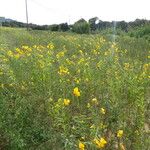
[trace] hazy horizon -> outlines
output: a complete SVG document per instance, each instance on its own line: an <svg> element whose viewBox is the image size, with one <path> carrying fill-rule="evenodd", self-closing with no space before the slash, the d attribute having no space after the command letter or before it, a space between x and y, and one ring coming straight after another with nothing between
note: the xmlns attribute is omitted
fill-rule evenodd
<svg viewBox="0 0 150 150"><path fill-rule="evenodd" d="M46 25L53 24L57 24L67 22L68 24L72 24L83 17L86 21L93 17L98 17L100 20L105 21L127 21L125 22L133 21L136 19L145 19L150 20L150 16L149 5L150 4L149 0L116 0L88 0L90 1L82 0L83 1L78 0L74 1L74 0L71 1L67 0L60 1L60 0L51 1L47 0L27 0L28 2L28 7L29 23L37 24L41 25L48 24ZM0 16L22 22L26 22L26 17L25 0L6 0L1 2Z"/></svg>

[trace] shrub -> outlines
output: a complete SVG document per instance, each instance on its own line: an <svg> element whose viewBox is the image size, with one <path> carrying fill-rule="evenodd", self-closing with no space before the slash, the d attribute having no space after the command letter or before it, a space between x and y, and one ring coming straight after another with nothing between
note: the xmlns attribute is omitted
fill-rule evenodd
<svg viewBox="0 0 150 150"><path fill-rule="evenodd" d="M80 20L76 22L73 26L72 31L80 34L85 34L89 33L90 29L90 26L88 22L83 19L80 19Z"/></svg>

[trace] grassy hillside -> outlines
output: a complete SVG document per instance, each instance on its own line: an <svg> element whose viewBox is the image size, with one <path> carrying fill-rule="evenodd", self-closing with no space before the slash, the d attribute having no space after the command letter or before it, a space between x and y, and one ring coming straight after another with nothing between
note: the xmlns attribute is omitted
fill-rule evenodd
<svg viewBox="0 0 150 150"><path fill-rule="evenodd" d="M0 121L0 149L17 150L23 149L52 150L95 150L99 149L112 150L148 150L150 144L149 141L149 96L150 65L149 61L150 57L150 43L144 38L136 38L125 35L118 35L115 43L112 43L114 35L103 35L99 34L91 35L80 35L71 33L67 33L42 31L27 31L23 29L7 28L0 28Z"/></svg>

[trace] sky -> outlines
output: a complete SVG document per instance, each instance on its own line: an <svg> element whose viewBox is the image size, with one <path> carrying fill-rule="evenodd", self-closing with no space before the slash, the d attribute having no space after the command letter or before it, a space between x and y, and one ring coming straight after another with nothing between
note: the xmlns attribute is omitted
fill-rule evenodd
<svg viewBox="0 0 150 150"><path fill-rule="evenodd" d="M106 21L119 21L123 20L128 21L133 21L138 18L141 19L146 19L150 20L150 10L149 8L150 4L150 0L27 0L28 4L28 9L29 23L33 23L41 25L46 24L57 24L67 22L71 24L80 19L81 18L83 18L87 20L93 17L97 17L101 20ZM0 0L0 16L3 17L10 18L18 21L25 22L26 22L26 17L25 0Z"/></svg>

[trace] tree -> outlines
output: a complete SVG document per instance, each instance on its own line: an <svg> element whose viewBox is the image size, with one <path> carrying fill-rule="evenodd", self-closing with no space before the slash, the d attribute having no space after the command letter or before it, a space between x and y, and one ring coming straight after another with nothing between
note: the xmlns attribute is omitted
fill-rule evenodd
<svg viewBox="0 0 150 150"><path fill-rule="evenodd" d="M64 32L69 30L70 29L67 23L61 23L63 24L59 24L59 30Z"/></svg>
<svg viewBox="0 0 150 150"><path fill-rule="evenodd" d="M94 18L89 19L90 30L93 31L95 31L97 29L96 22L98 19L98 17L94 17Z"/></svg>
<svg viewBox="0 0 150 150"><path fill-rule="evenodd" d="M72 28L72 31L80 34L85 34L89 33L90 29L90 25L89 24L86 20L82 19L81 19L76 22L74 24Z"/></svg>
<svg viewBox="0 0 150 150"><path fill-rule="evenodd" d="M59 25L55 24L51 25L49 27L51 31L58 31L59 29Z"/></svg>
<svg viewBox="0 0 150 150"><path fill-rule="evenodd" d="M118 28L119 28L124 31L127 32L128 30L128 23L127 23L124 21L120 21L116 24L118 24Z"/></svg>

